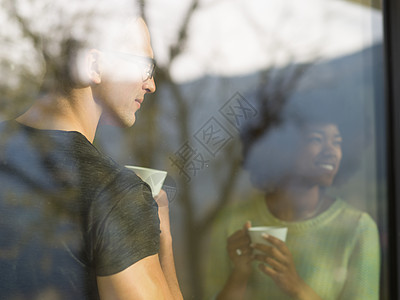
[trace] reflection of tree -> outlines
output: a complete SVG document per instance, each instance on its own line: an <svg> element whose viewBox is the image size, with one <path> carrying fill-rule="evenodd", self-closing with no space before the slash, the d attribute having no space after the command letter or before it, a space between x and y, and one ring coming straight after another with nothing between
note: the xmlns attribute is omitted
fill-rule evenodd
<svg viewBox="0 0 400 300"><path fill-rule="evenodd" d="M191 124L193 101L189 101L180 85L172 79L171 68L176 58L184 52L188 37L188 31L191 19L199 6L199 0L193 0L182 21L176 42L170 47L167 63L159 67L157 74L157 84L160 90L168 90L172 97L170 97L177 116L173 127L174 133L163 131L157 124L160 114L163 94L159 93L147 97L146 108L141 111L133 133L127 130L124 135L124 141L138 162L144 166L154 166L160 157L166 157L165 149L160 149L160 142L166 136L172 136L177 142L177 147L192 139ZM176 172L173 176L177 182L178 192L176 203L180 205L183 211L182 215L184 232L185 250L189 263L186 270L178 270L178 274L183 273L189 277L188 282L189 286L184 288L187 297L202 298L201 283L202 246L210 226L218 213L233 197L234 187L238 178L241 159L237 143L230 143L227 147L223 148L218 160L209 166L208 172L213 178L215 188L214 205L205 215L199 216L196 209L196 203L202 202L202 195L196 194L193 182L187 183L185 179ZM260 132L272 124L279 122L278 116L303 73L307 69L307 65L294 66L281 70L272 67L258 74L259 84L256 92L261 115L267 116L260 125ZM9 0L6 7L10 17L18 23L25 37L30 40L35 49L44 60L46 71L56 78L63 75L57 74L65 60L53 66L52 54L43 39L31 29L29 24L16 8L16 2ZM11 89L7 86L3 87L8 97L15 99L15 94L22 95L21 99L32 93L29 85L24 81L17 89ZM59 40L65 51L59 55L68 59L70 42L68 34L64 32L65 36ZM25 70L21 70L22 74L37 85L39 83ZM46 82L42 89L50 89L53 82ZM142 13L146 12L145 6L146 2L142 0Z"/></svg>
<svg viewBox="0 0 400 300"><path fill-rule="evenodd" d="M196 299L202 299L202 282L201 277L202 247L211 225L219 212L233 197L234 187L240 173L241 163L241 154L236 149L241 147L235 142L225 147L219 155L218 161L211 163L207 172L212 176L215 182L214 206L199 218L196 209L196 203L202 202L201 195L195 194L195 187L193 182L187 183L184 177L175 172L174 177L178 182L178 197L177 201L183 210L183 222L185 246L185 251L189 263L186 270L177 270L190 277L189 283L191 287L186 287L186 297L192 297ZM266 116L259 125L261 131L280 121L278 117L295 88L297 83L309 66L308 64L297 65L293 64L283 70L272 67L260 72L258 76L259 84L255 93L260 115ZM190 131L190 125L193 102L186 97L181 86L171 78L171 67L175 59L185 51L185 46L189 37L188 32L191 18L199 7L199 0L193 0L181 23L177 41L170 47L169 56L166 64L159 67L157 74L157 85L170 91L172 100L178 117L175 123L174 133L178 141L177 148L186 141L190 141L193 135ZM132 148L137 149L137 139L145 141L146 137L138 136L141 132L149 136L147 142L141 148L141 163L151 165L156 159L159 138L169 134L159 132L160 128L151 128L151 135L149 135L148 126L156 122L159 109L155 107L163 101L161 93L157 93L153 96L156 101L148 101L149 106L146 110L147 116L143 118L143 126L146 130L135 129L135 136L132 140ZM192 90L206 88L202 86L193 88ZM201 101L201 96L194 97ZM159 155L166 156L165 152Z"/></svg>
<svg viewBox="0 0 400 300"><path fill-rule="evenodd" d="M47 91L55 87L55 79L61 78L65 75L68 58L72 50L70 34L68 28L57 27L50 29L57 32L58 46L62 53L58 54L59 59L54 59L54 52L55 45L51 38L46 39L45 35L37 31L32 28L31 19L27 16L22 14L18 6L20 1L3 0L3 7L6 11L9 17L10 23L16 24L21 34L21 43L30 43L32 54L30 58L25 57L21 57L22 62L15 67L15 62L11 61L7 55L1 56L1 66L4 72L17 74L17 79L16 86L12 89L8 86L9 82L4 82L0 88L2 92L2 98L0 102L1 110L6 116L18 114L23 109L34 100L38 93ZM42 69L38 71L42 74L44 70L47 75L45 78L54 79L48 82L42 82L42 76L31 65L41 65ZM16 48L15 40L7 41L10 45L9 50L12 51ZM35 12L30 13L40 15L45 12L39 9ZM0 38L3 42L8 40L7 36L1 35ZM33 1L28 1L27 4L33 7ZM56 11L55 15L61 15L61 11ZM66 25L72 24L74 20L70 20L71 23ZM29 58L33 60L28 62Z"/></svg>
<svg viewBox="0 0 400 300"><path fill-rule="evenodd" d="M39 83L37 74L33 74L29 66L23 65L15 65L12 61L8 59L9 53L7 54L3 54L0 60L0 69L2 76L0 83L0 92L1 96L0 103L0 109L1 115L13 115L16 113L21 111L29 102L29 98L37 93L38 85ZM24 19L20 17L16 10L14 1L2 0L1 5L7 12L10 21L17 21L21 28L27 27L26 26ZM3 48L8 52L12 52L14 49L14 42L11 37L1 33L0 40ZM28 31L24 32L24 34L27 38L32 39L33 43L40 43L37 37ZM19 74L16 77L15 74Z"/></svg>

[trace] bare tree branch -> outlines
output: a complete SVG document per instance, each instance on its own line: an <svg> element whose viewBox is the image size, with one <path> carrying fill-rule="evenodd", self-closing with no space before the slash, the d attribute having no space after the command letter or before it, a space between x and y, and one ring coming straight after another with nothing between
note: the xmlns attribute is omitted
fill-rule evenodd
<svg viewBox="0 0 400 300"><path fill-rule="evenodd" d="M15 19L18 23L24 35L25 36L29 38L32 42L36 50L42 49L42 41L40 37L38 35L31 31L27 22L19 13L16 6L17 2L12 0L6 0L7 2L8 10L10 14L11 17Z"/></svg>
<svg viewBox="0 0 400 300"><path fill-rule="evenodd" d="M209 228L210 228L218 214L229 202L233 198L232 195L234 190L235 182L237 179L238 170L239 172L241 165L240 159L234 159L229 161L231 161L230 168L228 172L228 176L222 185L217 198L219 201L213 209L204 218L197 226L199 232L201 237L203 237ZM233 153L231 146L227 151L227 153ZM233 142L232 146L236 146Z"/></svg>
<svg viewBox="0 0 400 300"><path fill-rule="evenodd" d="M184 20L179 31L178 39L176 43L170 47L170 62L171 62L181 53L182 49L182 45L186 44L187 36L187 35L189 24L193 14L196 10L199 4L199 0L193 0L191 5L188 11L185 16Z"/></svg>

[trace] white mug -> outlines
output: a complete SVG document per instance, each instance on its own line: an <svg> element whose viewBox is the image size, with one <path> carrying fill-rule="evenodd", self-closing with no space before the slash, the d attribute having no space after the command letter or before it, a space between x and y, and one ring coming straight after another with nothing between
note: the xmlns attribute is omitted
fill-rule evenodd
<svg viewBox="0 0 400 300"><path fill-rule="evenodd" d="M250 227L248 230L251 241L251 243L256 244L261 244L272 245L261 235L266 234L276 237L284 242L286 241L287 232L288 228L286 227L272 226L259 226L255 227ZM265 254L260 251L256 249L254 252L256 254Z"/></svg>
<svg viewBox="0 0 400 300"><path fill-rule="evenodd" d="M152 193L153 197L154 197L159 194L164 182L167 175L167 172L162 170L158 170L149 168L140 167L136 166L132 166L126 165L127 168L135 172L137 176L138 176L145 182L149 185L152 191Z"/></svg>

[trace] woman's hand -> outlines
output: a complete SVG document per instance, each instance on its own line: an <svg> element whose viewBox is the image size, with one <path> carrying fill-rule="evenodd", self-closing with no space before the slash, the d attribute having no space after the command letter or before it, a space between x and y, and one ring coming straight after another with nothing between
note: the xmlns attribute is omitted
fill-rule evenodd
<svg viewBox="0 0 400 300"><path fill-rule="evenodd" d="M244 225L242 229L237 231L230 236L227 241L227 251L230 258L234 265L234 272L246 278L251 274L252 249L250 246L250 238L248 234L248 229L252 226L249 220Z"/></svg>
<svg viewBox="0 0 400 300"><path fill-rule="evenodd" d="M250 276L251 272L252 253L252 249L250 246L250 238L248 234L248 229L252 226L249 220L244 225L242 229L237 231L227 238L227 250L229 257L233 263L234 267L230 275L223 288L216 298L219 300L243 300L247 287L248 280Z"/></svg>
<svg viewBox="0 0 400 300"><path fill-rule="evenodd" d="M280 288L287 294L295 299L321 299L318 295L301 279L296 270L292 255L284 242L270 235L264 235L265 240L269 242L272 246L257 244L251 245L252 249L257 249L266 254L260 254L254 255L254 259L262 262L259 266L260 270L270 277L277 285Z"/></svg>

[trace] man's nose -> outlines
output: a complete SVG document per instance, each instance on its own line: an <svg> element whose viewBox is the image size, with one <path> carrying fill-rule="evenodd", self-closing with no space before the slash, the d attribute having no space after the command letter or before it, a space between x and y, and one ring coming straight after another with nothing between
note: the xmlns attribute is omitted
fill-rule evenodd
<svg viewBox="0 0 400 300"><path fill-rule="evenodd" d="M147 79L147 80L143 82L143 88L146 92L147 93L154 93L156 89L156 86L155 81L153 76L151 79Z"/></svg>

